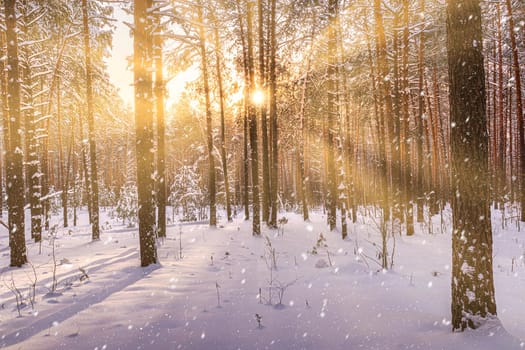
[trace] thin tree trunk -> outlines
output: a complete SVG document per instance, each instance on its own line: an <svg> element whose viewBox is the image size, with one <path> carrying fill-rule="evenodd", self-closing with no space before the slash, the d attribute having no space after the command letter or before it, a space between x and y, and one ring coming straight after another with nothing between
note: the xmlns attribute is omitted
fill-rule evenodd
<svg viewBox="0 0 525 350"><path fill-rule="evenodd" d="M253 94L255 90L255 79L253 53L253 27L252 25L253 3L248 2L247 7L247 63L249 76L248 111L250 141L252 172L252 196L253 216L252 235L261 235L260 224L260 211L258 161L258 144L256 110L253 99Z"/></svg>
<svg viewBox="0 0 525 350"><path fill-rule="evenodd" d="M64 163L65 163L63 151L63 145L62 138L63 140L62 128L61 87L60 80L61 79L57 78L56 89L56 104L57 128L58 150L58 182L57 186L61 189L61 197L63 213L63 227L68 227L67 210L67 189L64 183Z"/></svg>
<svg viewBox="0 0 525 350"><path fill-rule="evenodd" d="M221 54L220 47L218 26L215 24L214 31L216 61L216 70L218 87L220 112L220 135L221 141L220 148L222 163L222 167L224 180L224 184L226 207L227 220L232 222L231 197L228 170L228 160L226 152L226 142L225 119L224 93L221 63Z"/></svg>
<svg viewBox="0 0 525 350"><path fill-rule="evenodd" d="M338 115L337 106L337 51L336 26L338 7L338 0L329 0L327 13L328 17L328 48L327 56L328 60L327 73L328 79L327 86L328 102L326 119L327 137L327 198L328 224L331 231L336 228L337 205L338 194L337 185L337 174L335 161L336 141L335 129Z"/></svg>
<svg viewBox="0 0 525 350"><path fill-rule="evenodd" d="M400 143L401 166L404 171L403 181L404 185L404 199L406 207L406 233L409 237L414 234L414 228L413 205L410 194L413 186L411 160L411 146L409 134L410 117L409 106L409 67L408 63L409 51L409 0L403 0L403 24L404 22L403 37L402 66L402 84L401 88L402 94L402 117Z"/></svg>
<svg viewBox="0 0 525 350"><path fill-rule="evenodd" d="M382 255L381 253L382 267L388 269L387 244L387 222L390 217L390 190L388 184L387 145L391 148L389 140L392 134L391 122L389 118L392 114L392 108L391 89L389 81L387 78L388 74L387 49L386 42L386 37L383 22L383 17L381 9L381 0L374 0L374 12L377 53L378 77L378 84L380 100L385 100L385 109L382 113L382 123L381 127L383 134L383 148L380 157L382 181L382 216L380 225L380 229L382 237Z"/></svg>
<svg viewBox="0 0 525 350"><path fill-rule="evenodd" d="M155 70L155 88L157 140L157 181L156 185L157 211L157 233L158 237L162 238L166 237L166 209L167 195L166 180L165 157L165 114L164 103L165 85L163 71L163 35L160 24L160 16L157 23L157 30L154 36L154 46L153 51Z"/></svg>
<svg viewBox="0 0 525 350"><path fill-rule="evenodd" d="M2 129L3 142L2 144L3 148L2 153L6 155L4 157L0 156L2 159L1 167L7 167L10 162L8 158L9 154L8 151L10 146L9 135L9 115L8 102L7 79L6 63L5 60L0 60L0 90L2 106ZM1 30L0 33L0 56L4 58L7 54L6 49L6 44L5 31ZM3 193L4 189L2 185L4 184L4 175L3 173L0 182L0 203L2 204L0 210L0 216L3 216Z"/></svg>
<svg viewBox="0 0 525 350"><path fill-rule="evenodd" d="M245 220L249 220L250 215L249 208L249 166L248 143L248 112L249 96L248 92L249 80L248 61L245 37L243 21L243 17L240 0L236 0L236 4L237 8L242 49L243 67L245 84L243 96L244 103L243 118L243 186L243 200L245 216Z"/></svg>
<svg viewBox="0 0 525 350"><path fill-rule="evenodd" d="M516 123L519 154L518 170L519 178L518 186L521 194L519 199L521 202L521 221L525 221L525 134L523 118L524 118L522 93L521 88L521 82L520 65L518 52L518 48L516 42L515 30L511 0L506 0L506 4L507 8L510 34L510 43L512 52L515 86L516 110Z"/></svg>
<svg viewBox="0 0 525 350"><path fill-rule="evenodd" d="M300 140L301 144L298 146L299 150L298 158L299 166L299 173L301 185L301 199L303 216L303 220L305 221L309 220L309 216L307 196L307 179L305 173L305 163L306 141L306 135L307 133L306 124L307 126L305 109L306 105L306 97L309 75L311 60L310 54L307 59L306 70L305 75L303 79L303 83L301 95L300 109L299 113L300 119Z"/></svg>
<svg viewBox="0 0 525 350"><path fill-rule="evenodd" d="M82 0L83 26L83 33L86 73L86 95L87 109L88 131L88 138L90 154L91 186L92 229L92 240L100 240L99 210L99 194L98 181L97 158L94 115L92 78L91 52L89 26L88 7L88 0Z"/></svg>
<svg viewBox="0 0 525 350"><path fill-rule="evenodd" d="M260 106L261 120L262 142L262 161L263 167L262 176L263 180L262 203L262 218L264 222L268 223L269 219L269 212L270 208L269 201L271 191L270 186L269 150L268 137L267 108L266 69L265 65L266 53L265 49L263 11L263 0L257 0L258 14L258 26L259 54L259 89L264 90L265 100Z"/></svg>
<svg viewBox="0 0 525 350"><path fill-rule="evenodd" d="M500 189L502 196L505 188L506 180L506 151L507 147L506 140L506 128L504 108L503 68L502 29L500 4L497 2L497 38L498 66L497 77L498 75L498 84L497 88L498 92L498 105L497 109L498 113L499 135L499 145L497 153L499 153L497 168L497 176Z"/></svg>
<svg viewBox="0 0 525 350"><path fill-rule="evenodd" d="M203 77L205 100L205 108L207 132L208 159L209 167L208 171L209 191L210 220L209 225L215 227L217 223L216 214L216 186L215 161L213 149L213 141L212 118L209 81L207 64L206 39L204 28L204 21L202 5L200 1L197 7L199 26L199 45L201 57L201 66Z"/></svg>
<svg viewBox="0 0 525 350"><path fill-rule="evenodd" d="M87 145L84 141L84 134L83 117L81 113L79 116L79 137L82 142L81 146L81 150L82 164L85 188L85 193L88 212L89 221L90 225L92 222L92 212L91 189L91 182L89 172L89 165L87 149Z"/></svg>
<svg viewBox="0 0 525 350"><path fill-rule="evenodd" d="M38 156L38 139L36 123L37 118L34 103L32 62L32 53L28 46L25 46L24 51L25 61L22 68L23 72L24 88L24 102L26 106L24 118L25 118L26 158L26 170L27 194L29 202L31 219L31 237L37 242L41 241L42 227L42 205L40 200L41 196L40 173L40 162ZM27 0L24 0L22 9L24 21L22 27L22 32L26 38L30 35L30 30L27 25Z"/></svg>
<svg viewBox="0 0 525 350"><path fill-rule="evenodd" d="M418 107L418 113L416 119L416 137L417 159L416 186L417 222L421 224L424 220L423 212L424 208L424 184L423 180L424 174L424 156L423 142L424 136L423 121L425 110L424 79L425 60L424 49L425 45L424 32L422 29L419 35L418 60L418 93L417 97ZM419 0L419 10L423 15L425 12L425 0Z"/></svg>
<svg viewBox="0 0 525 350"><path fill-rule="evenodd" d="M276 0L271 0L270 27L269 29L270 41L269 74L270 102L270 115L271 153L272 151L270 170L271 174L270 189L271 192L270 197L271 212L269 222L269 227L277 227L277 213L279 209L279 200L278 196L279 188L278 167L279 169L278 132L277 99L277 86L276 63L277 48L276 25Z"/></svg>
<svg viewBox="0 0 525 350"><path fill-rule="evenodd" d="M19 131L21 127L20 99L21 95L20 86L16 10L16 0L4 0L5 13L7 52L7 80L9 83L7 89L8 96L9 120L8 124L9 146L6 150L8 155L7 157L8 161L6 169L7 177L7 185L8 219L10 250L10 266L20 267L27 262L27 255L25 242L24 201L24 186L23 161L21 133Z"/></svg>

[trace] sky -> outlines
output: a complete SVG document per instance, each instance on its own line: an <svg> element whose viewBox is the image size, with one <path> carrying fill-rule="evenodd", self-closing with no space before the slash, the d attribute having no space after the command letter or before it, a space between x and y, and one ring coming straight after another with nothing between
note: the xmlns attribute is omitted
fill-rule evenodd
<svg viewBox="0 0 525 350"><path fill-rule="evenodd" d="M130 34L130 29L124 22L132 23L132 16L127 14L117 6L115 6L116 29L114 34L112 51L111 56L107 61L110 78L113 84L118 87L120 95L128 106L133 106L133 73L128 63L128 58L132 56L133 52L133 40Z"/></svg>

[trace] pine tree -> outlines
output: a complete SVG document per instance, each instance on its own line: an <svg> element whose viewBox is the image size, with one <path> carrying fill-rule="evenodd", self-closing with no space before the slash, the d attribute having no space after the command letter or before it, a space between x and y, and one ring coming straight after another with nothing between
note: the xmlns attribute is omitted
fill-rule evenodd
<svg viewBox="0 0 525 350"><path fill-rule="evenodd" d="M27 261L25 240L24 203L24 190L23 161L20 105L21 99L19 71L18 43L16 9L17 0L4 0L6 24L7 60L7 95L9 123L8 124L8 133L9 145L6 156L7 163L6 171L9 238L11 255L10 266L22 267Z"/></svg>
<svg viewBox="0 0 525 350"><path fill-rule="evenodd" d="M165 142L165 111L164 104L165 86L163 70L163 39L162 27L160 21L160 15L157 14L157 29L154 35L154 46L155 74L155 98L156 102L157 140L157 187L156 191L157 197L157 225L159 237L166 237L166 196L167 192L166 187L166 162L165 151L166 147Z"/></svg>
<svg viewBox="0 0 525 350"><path fill-rule="evenodd" d="M212 119L209 79L208 74L205 27L202 1L197 6L199 38L199 47L201 58L201 65L203 80L205 98L206 130L206 135L208 150L208 161L209 165L208 174L209 189L210 211L210 226L217 226L216 203L216 180L215 161L213 140Z"/></svg>
<svg viewBox="0 0 525 350"><path fill-rule="evenodd" d="M449 93L452 130L451 135L453 196L452 200L453 220L452 255L452 326L454 330L479 327L483 319L496 314L492 265L492 232L490 212L490 177L488 165L488 133L485 100L485 84L481 28L481 10L478 0L447 0L447 43L450 89Z"/></svg>
<svg viewBox="0 0 525 350"><path fill-rule="evenodd" d="M152 28L149 13L153 0L134 0L134 69L135 103L136 147L137 172L139 235L141 263L143 267L157 263L157 256L155 236L156 232L155 223L155 209L153 195L155 186L153 178L154 169L153 148L153 120L152 62Z"/></svg>
<svg viewBox="0 0 525 350"><path fill-rule="evenodd" d="M91 50L89 29L88 6L88 0L82 0L83 28L84 50L85 54L86 84L87 108L88 130L89 153L91 176L91 207L92 229L92 239L96 240L100 239L99 210L99 200L97 159L97 155L95 134L93 96L92 77L91 54Z"/></svg>
<svg viewBox="0 0 525 350"><path fill-rule="evenodd" d="M253 41L253 23L252 19L253 11L253 3L248 0L247 7L247 56L248 78L249 85L248 100L248 110L249 132L251 154L252 176L252 198L253 218L252 231L253 235L261 235L260 220L260 202L258 160L259 162L258 141L258 132L256 107L253 99L253 95L255 91L255 74L254 70Z"/></svg>

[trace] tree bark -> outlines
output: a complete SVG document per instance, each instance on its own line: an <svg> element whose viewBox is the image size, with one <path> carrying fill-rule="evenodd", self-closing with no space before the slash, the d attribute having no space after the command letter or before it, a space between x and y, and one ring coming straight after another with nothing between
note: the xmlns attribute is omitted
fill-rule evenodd
<svg viewBox="0 0 525 350"><path fill-rule="evenodd" d="M255 79L253 55L253 26L252 22L253 4L250 0L247 4L247 62L249 78L248 105L248 114L250 141L252 173L252 204L253 212L252 235L261 235L260 224L260 211L258 157L258 144L256 110L253 98L253 94L255 90Z"/></svg>
<svg viewBox="0 0 525 350"><path fill-rule="evenodd" d="M90 155L91 185L91 208L92 212L91 216L92 220L92 240L100 240L99 209L99 190L98 181L97 158L96 140L93 104L92 71L90 37L89 28L88 5L88 0L82 0L83 28L84 52L85 52L86 86L87 117L88 123L88 138Z"/></svg>
<svg viewBox="0 0 525 350"><path fill-rule="evenodd" d="M270 198L271 212L269 222L269 227L277 227L277 213L279 209L279 198L278 200L279 182L278 174L279 166L278 134L277 97L277 85L276 62L277 48L276 25L276 0L271 0L270 17L270 29L269 33L270 37L269 75L269 87L270 91L269 95L270 103L270 113L271 157L270 173L271 178L270 183Z"/></svg>
<svg viewBox="0 0 525 350"><path fill-rule="evenodd" d="M264 34L263 7L263 0L257 0L258 16L258 22L259 62L259 88L264 92L265 99L260 107L262 140L262 163L263 167L262 176L263 181L262 202L262 220L268 224L270 213L270 208L269 201L271 193L270 184L269 150L268 135L267 106L267 92L266 69L265 64L266 56Z"/></svg>
<svg viewBox="0 0 525 350"><path fill-rule="evenodd" d="M418 109L418 113L415 120L416 122L416 135L417 161L416 184L415 188L416 192L417 214L417 222L422 223L424 220L424 183L423 179L424 175L424 152L423 145L424 137L423 120L425 112L424 78L424 73L425 65L424 61L425 57L424 53L425 43L424 32L422 29L419 35L418 60L418 93L417 97ZM425 0L419 0L419 10L423 15L425 12Z"/></svg>
<svg viewBox="0 0 525 350"><path fill-rule="evenodd" d="M328 78L327 87L327 113L326 117L327 139L327 198L328 224L331 231L336 228L337 205L338 194L337 185L337 174L335 161L336 143L336 139L335 130L338 117L337 104L337 52L336 29L336 25L338 6L338 0L329 0L327 13L328 17L328 39L327 56L328 60L327 73Z"/></svg>
<svg viewBox="0 0 525 350"><path fill-rule="evenodd" d="M166 204L167 198L166 179L165 156L165 111L164 104L165 86L163 70L163 35L160 23L160 16L157 14L157 30L154 35L154 43L153 54L155 62L155 89L157 140L157 179L156 188L157 210L157 235L162 238L166 237Z"/></svg>
<svg viewBox="0 0 525 350"><path fill-rule="evenodd" d="M208 186L209 194L210 218L209 225L215 227L217 223L216 214L216 186L215 161L213 149L213 140L212 117L208 71L207 63L206 42L206 36L204 26L203 6L201 2L198 3L197 8L199 27L199 46L201 58L201 67L203 76L203 80L205 99L205 107L207 134L208 160Z"/></svg>
<svg viewBox="0 0 525 350"><path fill-rule="evenodd" d="M7 96L9 112L8 132L9 138L9 146L6 157L8 161L6 169L7 181L7 189L8 219L10 250L10 266L20 267L27 262L27 257L25 241L24 189L23 158L21 134L21 117L20 108L21 96L19 74L18 39L17 35L16 0L4 0L6 31L7 53L7 80L9 83L7 87Z"/></svg>
<svg viewBox="0 0 525 350"><path fill-rule="evenodd" d="M246 44L244 29L242 8L241 7L240 0L236 0L236 4L238 15L240 35L242 50L242 56L244 79L245 86L244 87L243 96L244 106L242 114L243 120L243 175L243 201L245 216L244 220L249 220L250 215L249 208L249 166L248 143L248 113L249 95L248 93L249 81L248 62Z"/></svg>
<svg viewBox="0 0 525 350"><path fill-rule="evenodd" d="M401 166L403 170L404 200L406 208L406 233L408 237L414 234L413 202L410 194L413 186L411 162L411 146L409 134L410 130L409 93L409 64L408 60L409 54L409 0L403 0L403 22L404 26L403 31L402 69L402 79L401 90L402 94L401 98L402 120L400 134L400 148Z"/></svg>
<svg viewBox="0 0 525 350"><path fill-rule="evenodd" d="M155 236L156 231L155 218L155 207L153 197L155 186L152 176L154 172L153 146L153 119L152 114L153 110L152 71L152 42L151 23L149 13L153 0L134 0L134 22L135 26L134 37L134 69L135 103L136 147L138 203L139 207L138 212L141 267L157 263L157 254Z"/></svg>
<svg viewBox="0 0 525 350"><path fill-rule="evenodd" d="M492 236L490 210L490 176L488 164L488 138L485 99L485 82L482 47L481 11L478 0L464 0L459 7L455 0L447 0L447 44L450 88L449 95L450 100L453 193L452 200L453 222L452 251L452 328L459 331L480 326L484 319L496 314L492 266Z"/></svg>
<svg viewBox="0 0 525 350"><path fill-rule="evenodd" d="M224 93L222 73L221 50L220 51L219 33L218 26L215 24L214 31L216 63L216 71L219 96L220 116L220 137L221 141L220 148L224 181L225 196L227 220L232 222L231 196L228 170L228 160L226 150L226 142L225 119Z"/></svg>
<svg viewBox="0 0 525 350"><path fill-rule="evenodd" d="M516 42L515 26L513 16L511 0L506 0L507 11L508 13L510 44L512 52L515 86L516 110L516 123L519 154L518 168L519 180L518 184L520 193L521 209L521 221L525 221L525 134L523 118L524 118L523 107L523 103L521 85L520 62L519 61L518 48Z"/></svg>

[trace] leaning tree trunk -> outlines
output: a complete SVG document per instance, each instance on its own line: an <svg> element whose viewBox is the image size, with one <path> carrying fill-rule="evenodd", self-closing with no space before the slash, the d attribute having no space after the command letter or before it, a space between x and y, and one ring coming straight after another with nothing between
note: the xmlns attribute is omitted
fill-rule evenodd
<svg viewBox="0 0 525 350"><path fill-rule="evenodd" d="M21 93L20 89L19 70L18 45L16 15L16 0L5 0L4 4L5 10L7 53L7 80L9 83L7 88L8 98L9 118L8 129L9 145L6 158L8 160L6 169L7 181L7 188L8 220L10 248L10 265L20 267L27 262L25 239L24 204L24 188L22 142L20 130L21 126L20 99Z"/></svg>
<svg viewBox="0 0 525 350"><path fill-rule="evenodd" d="M88 138L90 154L91 186L91 208L92 212L91 216L92 220L92 240L100 240L99 209L99 198L97 160L95 133L93 102L92 75L91 52L88 16L88 0L82 0L83 26L83 32L85 59L86 71L86 93L87 109L88 131Z"/></svg>
<svg viewBox="0 0 525 350"><path fill-rule="evenodd" d="M144 267L157 262L157 256L155 236L156 232L154 200L152 194L155 188L155 184L152 176L154 172L154 157L151 151L154 147L153 142L153 113L152 68L152 46L151 21L148 14L152 4L152 0L135 0L134 5L134 21L135 25L134 42L134 69L135 103L136 145L138 202L139 208L138 212L141 265Z"/></svg>
<svg viewBox="0 0 525 350"><path fill-rule="evenodd" d="M453 223L452 250L452 326L454 330L479 327L483 319L496 314L492 266L492 238L490 208L490 173L488 163L488 148L489 140L486 115L484 71L481 28L481 11L478 0L464 0L461 7L457 6L457 0L447 0L447 43L450 89L450 94L451 132L453 194L452 199Z"/></svg>

